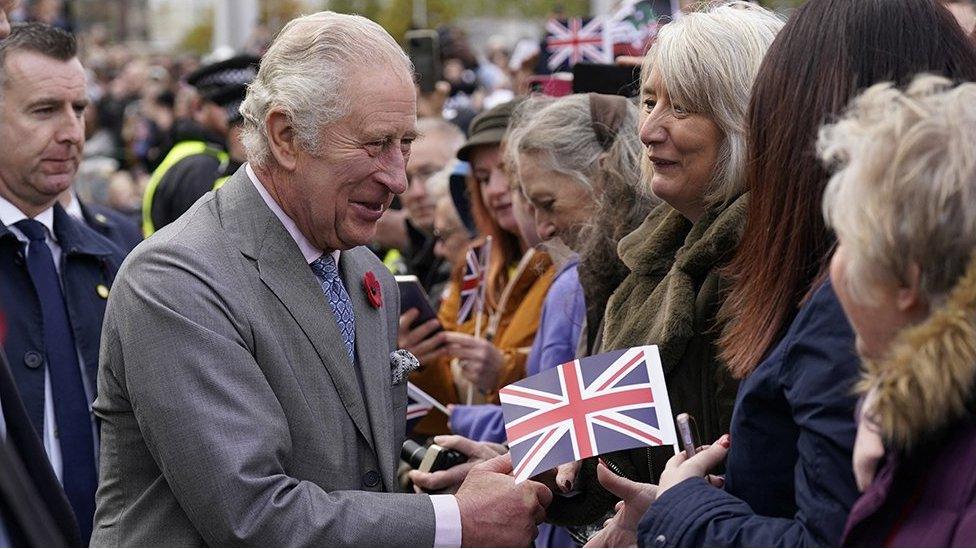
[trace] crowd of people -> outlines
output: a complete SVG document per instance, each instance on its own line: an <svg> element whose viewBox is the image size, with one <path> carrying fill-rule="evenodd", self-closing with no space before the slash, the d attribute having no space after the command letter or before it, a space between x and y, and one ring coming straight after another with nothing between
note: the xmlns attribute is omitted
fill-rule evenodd
<svg viewBox="0 0 976 549"><path fill-rule="evenodd" d="M403 48L380 25L359 16L323 12L294 19L272 40L221 60L135 55L91 33L76 37L55 21L7 22L16 0L0 3L0 546L521 546L556 547L973 546L976 542L976 142L976 6L969 0L809 0L786 17L744 0L691 7L660 28L639 63L638 96L580 93L551 96L531 91L526 80L537 60L499 49L477 56L457 28L441 29L445 81L422 93ZM635 448L572 462L516 484L499 394L507 385L579 358L645 345L657 346L672 411L691 414L702 445L694 455L665 446ZM458 451L463 462L440 470L417 469L399 457L406 439ZM408 382L443 405L407 422ZM398 284L416 283L425 301L406 306Z"/></svg>

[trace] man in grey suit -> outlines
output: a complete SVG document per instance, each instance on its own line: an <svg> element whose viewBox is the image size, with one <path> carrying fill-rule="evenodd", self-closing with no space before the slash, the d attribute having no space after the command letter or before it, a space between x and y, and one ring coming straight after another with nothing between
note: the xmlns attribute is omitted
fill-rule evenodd
<svg viewBox="0 0 976 549"><path fill-rule="evenodd" d="M372 239L376 222L395 194L406 189L405 165L415 133L415 93L408 59L384 29L364 18L324 12L289 22L271 46L242 107L249 161L218 192L205 195L183 216L136 248L119 273L106 312L95 410L102 423L100 479L92 545L449 546L528 545L552 495L541 483L514 484L507 455L476 466L455 495L395 494L398 451L404 437L406 392L402 372L391 366L399 314L397 287L381 263L363 245Z"/></svg>

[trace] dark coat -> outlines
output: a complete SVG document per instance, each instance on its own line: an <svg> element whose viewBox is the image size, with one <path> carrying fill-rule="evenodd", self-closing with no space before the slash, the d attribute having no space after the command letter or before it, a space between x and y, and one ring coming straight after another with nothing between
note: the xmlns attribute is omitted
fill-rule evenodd
<svg viewBox="0 0 976 549"><path fill-rule="evenodd" d="M844 537L844 546L941 547L976 547L976 414L968 420L960 422L943 437L930 441L916 454L910 457L891 456L880 469L876 478L851 511Z"/></svg>
<svg viewBox="0 0 976 549"><path fill-rule="evenodd" d="M718 272L732 257L745 225L748 197L743 195L724 208L715 208L693 224L668 204L657 206L638 229L621 240L618 249L621 258L631 272L610 298L606 311L602 352L642 345L658 345L672 411L676 413L687 412L694 416L705 440L713 440L728 431L737 385L717 355L715 341L721 331L715 322L725 285ZM580 525L601 522L604 515L612 510L616 499L596 482L594 459L584 461L577 482L578 496L556 498L549 510L549 519L560 525ZM621 474L642 482L656 482L673 452L671 446L639 449L604 455L604 459Z"/></svg>
<svg viewBox="0 0 976 549"><path fill-rule="evenodd" d="M90 394L94 397L102 323L108 293L124 254L112 243L81 222L69 216L59 204L54 204L54 231L62 251L61 278L74 338L82 357L85 380ZM44 347L41 310L24 258L24 245L4 226L0 226L0 309L6 317L7 333L4 348L29 418L38 433L43 433L45 369L43 367Z"/></svg>
<svg viewBox="0 0 976 549"><path fill-rule="evenodd" d="M876 424L885 444L886 457L873 482L853 507L847 522L843 543L848 546L976 547L976 360L976 266L972 265L945 300L923 321L900 331L881 359L865 361L866 378L862 386L872 388L870 417Z"/></svg>
<svg viewBox="0 0 976 549"><path fill-rule="evenodd" d="M828 281L819 287L799 312L781 340L739 387L730 432L732 443L726 462L726 489L715 489L702 479L690 479L671 488L646 512L637 532L644 546L703 546L774 547L837 546L846 517L858 494L853 476L851 462L855 433L853 384L857 380L860 362L854 350L854 334Z"/></svg>
<svg viewBox="0 0 976 549"><path fill-rule="evenodd" d="M73 512L46 455L44 448L28 418L2 352L0 352L0 404L7 434L5 440L0 440L0 513L15 546L80 546L80 536Z"/></svg>
<svg viewBox="0 0 976 549"><path fill-rule="evenodd" d="M82 213L87 225L112 242L127 256L143 239L142 231L137 224L120 212L108 207L92 203L86 203L79 201Z"/></svg>

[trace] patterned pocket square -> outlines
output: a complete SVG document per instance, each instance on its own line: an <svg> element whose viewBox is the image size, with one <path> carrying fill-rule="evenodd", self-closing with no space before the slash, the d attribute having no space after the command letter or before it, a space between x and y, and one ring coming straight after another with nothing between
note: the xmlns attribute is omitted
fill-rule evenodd
<svg viewBox="0 0 976 549"><path fill-rule="evenodd" d="M402 349L390 353L390 358L392 374L392 383L395 385L406 382L409 373L420 367L419 360L409 351Z"/></svg>

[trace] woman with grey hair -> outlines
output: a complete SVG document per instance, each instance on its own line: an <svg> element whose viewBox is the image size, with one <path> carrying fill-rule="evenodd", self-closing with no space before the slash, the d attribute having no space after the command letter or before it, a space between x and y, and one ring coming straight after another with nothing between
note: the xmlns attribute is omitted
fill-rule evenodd
<svg viewBox="0 0 976 549"><path fill-rule="evenodd" d="M743 191L746 147L744 121L752 83L766 50L783 24L775 14L753 4L737 2L686 15L662 28L643 64L641 93L642 111L639 133L650 169L650 190L663 201L638 229L620 241L617 253L631 272L611 296L605 313L602 349L607 350L657 344L667 382L672 409L694 415L704 440L713 440L728 430L736 385L715 353L715 339L720 331L713 321L721 302L721 270L735 249L745 221L747 198ZM576 525L601 521L619 499L606 492L596 480L595 463L585 461L574 485L581 495L555 500L548 513L553 520ZM673 451L660 448L643 448L602 457L616 473L644 483L655 483ZM560 477L576 466L560 467ZM591 543L608 543L598 536Z"/></svg>
<svg viewBox="0 0 976 549"><path fill-rule="evenodd" d="M942 77L920 76L904 93L886 84L874 86L857 99L843 120L822 130L820 147L825 160L841 168L829 182L824 199L824 214L840 242L831 264L830 277L842 306L855 331L865 373L859 388L866 396L854 450L854 462L859 484L867 489L849 514L843 542L845 546L972 546L976 536L976 437L976 158L971 147L976 138L976 83L954 87ZM872 459L875 447L884 452L883 465L874 478L865 478L859 462Z"/></svg>

